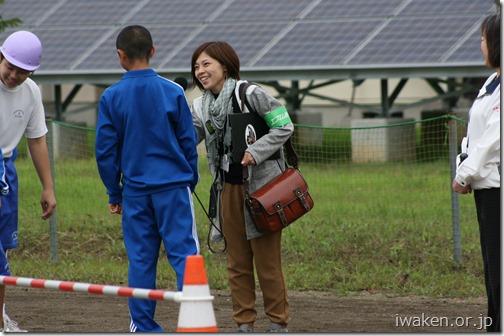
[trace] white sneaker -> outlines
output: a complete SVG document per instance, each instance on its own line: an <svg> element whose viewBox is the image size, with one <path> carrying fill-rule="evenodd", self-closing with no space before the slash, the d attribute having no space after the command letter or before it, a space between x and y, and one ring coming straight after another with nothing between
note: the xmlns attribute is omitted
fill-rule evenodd
<svg viewBox="0 0 504 336"><path fill-rule="evenodd" d="M20 329L17 322L11 319L10 318L7 314L5 314L3 315L4 321L4 329L3 327L0 331L3 332L27 332L27 330L24 330Z"/></svg>
<svg viewBox="0 0 504 336"><path fill-rule="evenodd" d="M270 323L269 330L268 328L267 332L286 333L288 332L288 331L287 327L283 327L283 326L277 323L272 323L274 322Z"/></svg>

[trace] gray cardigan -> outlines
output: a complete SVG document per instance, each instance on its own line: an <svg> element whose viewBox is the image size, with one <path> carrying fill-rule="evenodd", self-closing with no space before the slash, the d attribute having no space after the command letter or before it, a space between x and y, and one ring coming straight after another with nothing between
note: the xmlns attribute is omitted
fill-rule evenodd
<svg viewBox="0 0 504 336"><path fill-rule="evenodd" d="M283 148L284 144L294 131L294 125L290 123L284 126L270 129L269 133L260 138L246 149L254 158L256 162L256 166L249 166L249 192L253 192L268 182L274 177L280 174L285 168ZM280 102L269 94L260 87L252 84L246 91L246 97L247 101L250 105L259 115L263 116L282 105ZM205 123L208 118L203 115L202 106L202 97L199 97L194 100L192 107L193 121L198 137L198 143L209 138L209 134L206 129ZM266 234L258 231L255 226L244 204L245 223L246 227L247 239L252 239ZM277 160L266 160L273 154L280 149L281 151L281 159ZM238 92L238 89L243 80L236 83L235 94L241 107L241 103ZM216 241L221 239L217 231L213 229L212 236L212 240ZM209 166L210 170L214 178L218 167ZM219 217L217 213L216 225L220 228ZM249 112L245 104L244 113ZM220 193L216 199L220 201ZM218 204L217 208L219 212L220 207ZM213 164L209 161L209 165Z"/></svg>

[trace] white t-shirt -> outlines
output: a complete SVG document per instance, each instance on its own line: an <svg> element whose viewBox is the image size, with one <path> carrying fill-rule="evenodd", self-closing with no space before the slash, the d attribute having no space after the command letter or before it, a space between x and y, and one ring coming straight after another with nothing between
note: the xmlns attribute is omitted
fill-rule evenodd
<svg viewBox="0 0 504 336"><path fill-rule="evenodd" d="M38 138L45 135L48 132L45 120L45 114L42 102L41 93L39 88L35 82L28 77L22 84L12 89L7 87L0 81L0 147L3 153L4 158L12 157L12 153L24 134L29 138Z"/></svg>

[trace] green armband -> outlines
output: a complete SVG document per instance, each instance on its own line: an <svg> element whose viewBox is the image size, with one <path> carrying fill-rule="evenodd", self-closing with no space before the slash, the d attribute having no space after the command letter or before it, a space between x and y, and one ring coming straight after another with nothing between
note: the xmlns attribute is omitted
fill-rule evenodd
<svg viewBox="0 0 504 336"><path fill-rule="evenodd" d="M292 122L288 113L285 106L282 105L264 116L264 118L269 128L274 128L281 127Z"/></svg>

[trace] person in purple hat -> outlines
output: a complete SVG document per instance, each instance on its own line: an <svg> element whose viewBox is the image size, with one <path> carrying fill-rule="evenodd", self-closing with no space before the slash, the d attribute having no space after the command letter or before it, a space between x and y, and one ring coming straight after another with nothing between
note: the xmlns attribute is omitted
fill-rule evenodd
<svg viewBox="0 0 504 336"><path fill-rule="evenodd" d="M42 185L41 203L42 209L42 219L46 220L50 218L56 209L56 202L47 145L45 136L48 131L45 121L45 112L43 107L40 89L30 76L39 67L42 54L42 44L36 35L27 31L17 31L8 36L0 48L0 103L2 107L0 111L0 149L3 154L2 165L5 171L3 181L9 186L9 191L6 195L2 195L2 200L0 212L0 275L10 276L10 268L7 258L7 250L12 249L18 246L18 180L17 173L14 163L16 156L16 148L23 135L25 135L30 154ZM5 285L0 285L0 303L3 307L3 314L0 314L0 332L26 332L18 327L17 323L9 318L5 311Z"/></svg>

